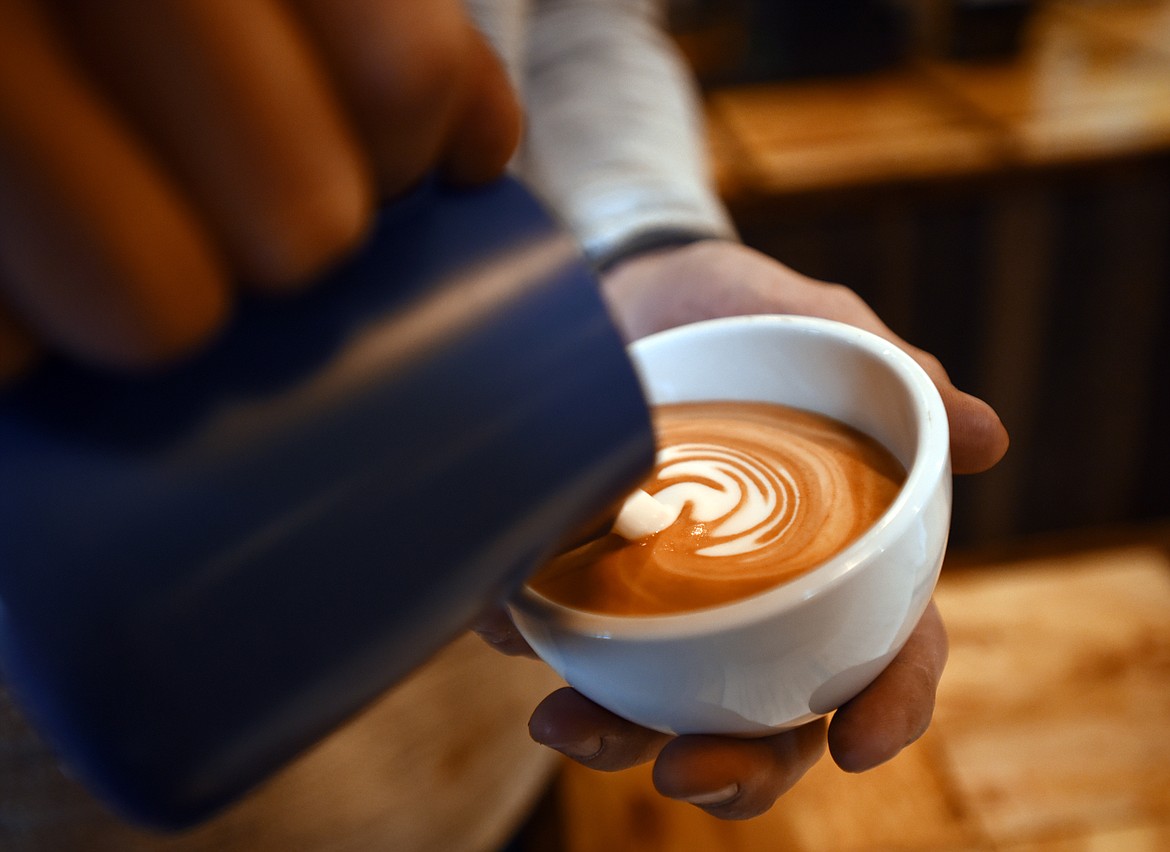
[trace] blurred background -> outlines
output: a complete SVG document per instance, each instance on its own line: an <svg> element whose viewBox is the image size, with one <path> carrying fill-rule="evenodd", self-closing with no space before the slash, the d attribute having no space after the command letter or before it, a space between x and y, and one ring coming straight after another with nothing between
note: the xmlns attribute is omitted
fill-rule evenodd
<svg viewBox="0 0 1170 852"><path fill-rule="evenodd" d="M672 32L701 80L714 172L745 242L808 275L845 284L859 292L897 333L940 357L958 386L991 401L1012 433L1012 448L995 471L957 481L952 545L936 597L950 634L950 657L931 729L895 760L862 775L847 775L825 758L762 818L731 824L655 794L648 765L616 774L586 770L530 743L523 722L538 699L558 684L534 661L505 659L470 636L448 649L446 666L425 670L266 787L247 805L188 835L161 839L115 822L54 765L47 748L0 698L0 849L16 852L206 852L210 850L486 850L514 834L516 814L532 814L506 852L1162 852L1170 848L1170 335L1170 0L672 0ZM485 812L500 817L474 837L468 825ZM397 815L423 796L417 827ZM513 785L498 784L498 766L507 765ZM435 823L449 835L436 846Z"/></svg>
<svg viewBox="0 0 1170 852"><path fill-rule="evenodd" d="M1170 3L1165 0L822 0L782 4L766 0L674 0L673 32L702 81L715 175L745 241L806 274L858 290L897 333L939 356L959 386L992 402L1011 431L1012 449L992 473L957 480L952 544L936 596L948 626L952 649L931 729L895 760L861 776L846 775L825 758L765 816L743 823L719 823L694 808L656 797L646 767L608 776L567 764L530 829L528 850L565 849L575 852L945 850L1014 852L1156 852L1170 848L1170 285Z"/></svg>
<svg viewBox="0 0 1170 852"><path fill-rule="evenodd" d="M813 3L771 3L766 0L676 0L674 28L707 89L708 117L717 174L745 241L811 276L846 284L860 292L898 333L941 357L957 385L993 402L1013 435L1012 451L994 473L957 484L954 542L959 546L1065 529L1158 519L1170 515L1170 345L1165 334L1170 306L1170 9L1155 0L824 0Z"/></svg>

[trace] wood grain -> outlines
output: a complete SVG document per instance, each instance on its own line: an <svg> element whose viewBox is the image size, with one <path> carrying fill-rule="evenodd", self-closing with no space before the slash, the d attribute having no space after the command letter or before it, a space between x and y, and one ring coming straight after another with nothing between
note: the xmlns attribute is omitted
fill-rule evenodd
<svg viewBox="0 0 1170 852"><path fill-rule="evenodd" d="M723 139L723 147L714 154L725 186L763 195L860 185L883 181L968 174L996 167L1000 161L995 133L973 120L957 102L939 94L934 85L920 74L900 71L844 81L791 83L746 87L713 93L709 100L709 120ZM735 162L720 161L720 154L730 149L740 152Z"/></svg>
<svg viewBox="0 0 1170 852"><path fill-rule="evenodd" d="M706 99L715 171L728 199L769 197L910 181L967 178L1053 165L1094 162L1170 149L1170 3L1165 0L1119 0L1112 2L1049 0L1033 20L1021 55L1004 62L966 63L920 57L886 73L834 80L766 83L714 89Z"/></svg>
<svg viewBox="0 0 1170 852"><path fill-rule="evenodd" d="M933 726L924 738L889 763L861 775L844 774L826 757L766 815L740 824L720 822L691 807L662 799L654 792L646 766L610 776L568 765L559 788L564 848L573 852L772 850L1019 850L1149 850L1170 848L1170 563L1161 547L1131 546L947 569L936 596L948 625L952 647Z"/></svg>

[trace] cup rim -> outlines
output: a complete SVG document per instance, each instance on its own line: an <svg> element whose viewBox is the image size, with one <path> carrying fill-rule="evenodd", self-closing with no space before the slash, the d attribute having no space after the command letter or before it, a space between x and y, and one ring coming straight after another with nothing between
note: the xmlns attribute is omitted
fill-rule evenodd
<svg viewBox="0 0 1170 852"><path fill-rule="evenodd" d="M746 597L708 607L667 614L639 615L616 615L597 613L560 604L523 585L512 601L513 607L556 625L557 631L611 639L665 640L697 636L774 617L832 589L866 562L874 539L884 535L896 538L927 508L928 498L939 478L950 474L949 424L940 394L925 370L900 347L874 333L839 321L794 315L751 315L710 319L668 329L633 342L629 348L637 366L638 352L679 336L716 335L747 327L776 327L832 337L866 352L891 369L909 390L916 421L920 424L942 423L942 428L920 428L913 460L908 469L906 481L889 507L864 533L828 560L792 579Z"/></svg>

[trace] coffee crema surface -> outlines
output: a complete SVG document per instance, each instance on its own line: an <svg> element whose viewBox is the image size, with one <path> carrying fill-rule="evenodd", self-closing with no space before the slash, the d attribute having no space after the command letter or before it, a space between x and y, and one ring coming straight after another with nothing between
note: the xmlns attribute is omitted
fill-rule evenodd
<svg viewBox="0 0 1170 852"><path fill-rule="evenodd" d="M877 521L894 500L905 479L905 469L879 441L827 416L772 403L718 401L674 403L655 407L654 420L659 449L653 473L641 487L677 514L673 522L658 534L633 542L611 534L551 561L528 582L535 591L564 606L611 615L663 615L705 608L754 595L811 570L848 546Z"/></svg>

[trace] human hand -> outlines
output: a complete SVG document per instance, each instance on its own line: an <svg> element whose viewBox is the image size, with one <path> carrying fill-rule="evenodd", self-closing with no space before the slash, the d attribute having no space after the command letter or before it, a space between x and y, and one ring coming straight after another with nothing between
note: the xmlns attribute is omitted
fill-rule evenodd
<svg viewBox="0 0 1170 852"><path fill-rule="evenodd" d="M977 473L993 467L1008 449L1008 434L993 409L985 402L954 387L938 359L895 335L857 294L846 287L809 278L759 252L739 244L722 240L707 240L638 255L611 270L600 283L615 320L628 341L665 329L709 318L753 314L797 314L836 320L868 330L894 343L918 362L932 379L942 397L950 425L952 465L956 473Z"/></svg>
<svg viewBox="0 0 1170 852"><path fill-rule="evenodd" d="M529 724L533 738L594 769L615 770L654 760L653 783L663 795L692 803L719 818L740 819L762 814L822 756L826 745L837 764L848 771L862 772L891 758L925 732L933 712L935 693L947 657L947 638L939 613L932 602L900 653L873 683L834 713L830 722L820 720L770 737L746 739L706 736L672 737L642 728L607 711L567 687L554 693L537 707ZM711 240L641 255L621 264L603 278L602 285L619 326L630 340L670 327L717 316L760 313L795 313L844 321L879 334L906 350L932 377L948 410L955 470L972 473L993 466L1007 449L1007 433L989 405L954 388L938 360L896 337L861 299L848 289L807 278L757 252L734 243ZM532 653L504 613L500 610L486 616L475 629L504 653Z"/></svg>
<svg viewBox="0 0 1170 852"><path fill-rule="evenodd" d="M342 4L318 0L159 0L149 3L0 0L0 382L23 371L41 349L53 349L96 365L131 369L151 366L196 348L225 321L237 282L264 292L288 291L312 279L363 238L377 200L401 193L432 170L457 183L484 181L501 173L519 138L519 108L504 72L457 0L356 0Z"/></svg>
<svg viewBox="0 0 1170 852"><path fill-rule="evenodd" d="M931 721L937 687L947 656L947 636L936 606L931 602L901 652L869 686L835 711L829 723L824 718L768 737L744 738L701 735L671 736L641 727L605 709L568 687L555 691L537 706L528 723L533 740L556 750L584 766L603 771L615 771L653 761L653 783L661 795L695 805L721 819L747 819L764 813L821 758L827 746L835 762L845 771L862 772L889 760L922 735ZM534 656L503 609L493 609L483 615L473 629L488 643L505 654Z"/></svg>

